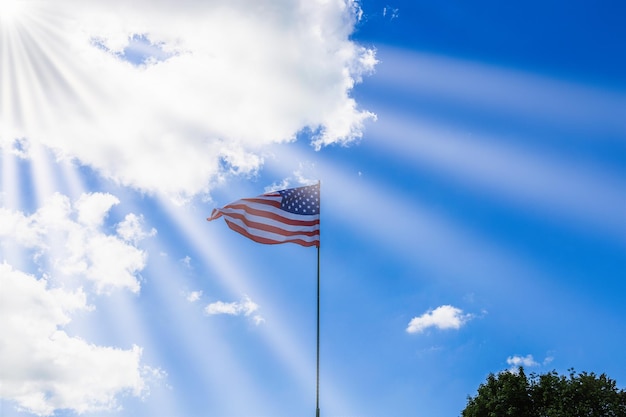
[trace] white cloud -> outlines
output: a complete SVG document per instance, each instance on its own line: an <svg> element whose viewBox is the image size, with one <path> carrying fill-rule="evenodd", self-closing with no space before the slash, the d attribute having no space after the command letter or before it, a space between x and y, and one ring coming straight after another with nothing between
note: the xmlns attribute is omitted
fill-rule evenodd
<svg viewBox="0 0 626 417"><path fill-rule="evenodd" d="M110 209L115 205L119 204L119 200L114 195L103 193L94 193L90 194L84 194L74 203L74 207L77 213L77 220L84 225L91 227L97 227L101 226Z"/></svg>
<svg viewBox="0 0 626 417"><path fill-rule="evenodd" d="M253 320L257 326L263 323L265 323L265 319L263 317L259 315L255 315L253 318Z"/></svg>
<svg viewBox="0 0 626 417"><path fill-rule="evenodd" d="M190 269L192 268L191 264L191 260L190 256L185 256L184 258L180 259L180 261L186 268Z"/></svg>
<svg viewBox="0 0 626 417"><path fill-rule="evenodd" d="M198 301L201 297L203 292L201 291L192 291L188 293L186 297L187 301L191 303Z"/></svg>
<svg viewBox="0 0 626 417"><path fill-rule="evenodd" d="M506 363L510 365L509 372L515 373L519 372L519 368L520 366L528 368L535 366L540 366L539 362L535 361L533 355L529 355L523 356L516 355L506 358ZM545 363L549 363L552 359L547 360L546 357L547 362Z"/></svg>
<svg viewBox="0 0 626 417"><path fill-rule="evenodd" d="M70 336L63 329L77 312L95 308L87 304L88 291L102 293L120 289L139 291L138 273L145 267L146 254L131 243L145 234L140 227L140 217L128 215L117 227L117 233L107 233L106 219L111 208L120 202L114 195L100 193L84 194L73 203L67 196L56 193L32 214L0 207L0 249L9 248L0 266L0 333L2 337L0 344L0 397L14 403L18 409L38 415L51 415L61 408L81 413L116 409L119 395L144 396L148 391L148 385L161 371L140 364L142 349L137 346L127 349L91 344L77 336ZM38 279L12 266L13 248L26 249L17 253L31 253L33 262L42 278ZM27 258L15 260L21 265Z"/></svg>
<svg viewBox="0 0 626 417"><path fill-rule="evenodd" d="M439 329L458 329L474 316L470 314L463 314L462 310L450 305L442 305L433 310L430 310L418 317L414 317L410 322L406 330L409 333L422 333L426 328L435 327Z"/></svg>
<svg viewBox="0 0 626 417"><path fill-rule="evenodd" d="M42 227L38 225L35 219L31 217L29 218L19 211L12 211L0 206L0 246L15 244L30 247L34 247L43 245L42 238L44 231Z"/></svg>
<svg viewBox="0 0 626 417"><path fill-rule="evenodd" d="M546 356L544 360L540 363L535 360L532 354L529 354L525 356L516 355L508 357L506 361L509 366L510 364L509 372L516 373L519 371L519 366L526 367L536 367L541 365L545 366L549 364L554 360L554 356Z"/></svg>
<svg viewBox="0 0 626 417"><path fill-rule="evenodd" d="M399 9L397 8L393 8L389 6L387 6L383 8L383 17L387 17L388 14L391 21L399 16Z"/></svg>
<svg viewBox="0 0 626 417"><path fill-rule="evenodd" d="M248 317L258 310L259 306L251 300L247 295L239 302L228 302L218 301L207 305L204 310L207 315L221 315L223 314L237 316L243 315ZM257 314L252 317L253 321L258 325L265 321L263 317Z"/></svg>
<svg viewBox="0 0 626 417"><path fill-rule="evenodd" d="M309 171L313 172L315 168L313 164L304 164L300 161L299 168L293 172L293 175L282 179L280 182L275 182L263 189L265 193L294 187L298 187L317 184L319 179L315 178L313 174L305 175L304 172Z"/></svg>
<svg viewBox="0 0 626 417"><path fill-rule="evenodd" d="M107 234L102 229L102 224L111 206L119 202L113 195L99 193L83 194L73 205L67 197L57 193L32 215L0 207L0 247L15 244L37 251L35 258L43 268L58 280L78 279L83 286L83 280L93 283L97 293L108 292L115 289L127 289L138 293L140 286L137 275L145 266L146 254L120 236ZM129 217L117 227L125 237L137 237L137 231L129 232Z"/></svg>
<svg viewBox="0 0 626 417"><path fill-rule="evenodd" d="M139 397L145 390L144 371L155 371L140 365L142 350L137 345L127 350L93 345L77 337L71 337L61 329L71 321L71 316L75 311L92 309L86 303L86 294L80 289L72 292L59 288L50 288L47 281L14 269L4 262L0 266L0 318L0 333L2 337L0 344L0 397L12 401L21 409L37 415L52 415L57 409L69 409L79 413L117 408L116 397L125 392Z"/></svg>
<svg viewBox="0 0 626 417"><path fill-rule="evenodd" d="M362 136L364 122L376 116L359 107L349 92L377 63L374 52L348 39L361 12L355 0L283 0L237 1L225 2L186 0L139 1L103 0L90 1L60 0L33 3L13 32L0 31L0 43L8 47L3 52L7 58L0 80L0 146L12 147L16 138L27 138L53 148L60 157L75 158L123 185L184 197L207 191L225 173L253 173L263 164L263 146L291 140L305 128L318 133L312 142L317 148L334 143L346 144ZM138 66L126 60L136 53L155 55ZM22 140L25 150L29 142Z"/></svg>
<svg viewBox="0 0 626 417"><path fill-rule="evenodd" d="M507 358L506 362L514 368L521 366L528 367L538 366L540 364L534 360L533 355L529 354L524 357L515 355Z"/></svg>
<svg viewBox="0 0 626 417"><path fill-rule="evenodd" d="M258 305L253 302L250 298L246 296L242 301L238 302L233 302L227 303L220 301L215 302L210 304L205 307L205 312L210 315L224 314L233 315L249 315L258 309Z"/></svg>
<svg viewBox="0 0 626 417"><path fill-rule="evenodd" d="M264 192L267 193L279 190L290 188L290 181L287 177L279 182L275 182L270 185L266 187L265 186Z"/></svg>
<svg viewBox="0 0 626 417"><path fill-rule="evenodd" d="M125 216L125 220L119 223L116 230L118 235L126 241L131 242L135 244L145 238L154 236L157 232L155 228L153 228L147 232L142 227L144 220L142 215L137 215L133 213L130 213Z"/></svg>

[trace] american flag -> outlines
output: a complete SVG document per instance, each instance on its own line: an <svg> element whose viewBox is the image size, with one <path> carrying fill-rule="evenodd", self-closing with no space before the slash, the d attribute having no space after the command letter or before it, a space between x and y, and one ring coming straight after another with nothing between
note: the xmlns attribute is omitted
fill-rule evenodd
<svg viewBox="0 0 626 417"><path fill-rule="evenodd" d="M218 209L214 209L211 216L206 220L210 221L223 217L229 227L233 230L257 242L265 244L277 244L290 242L305 246L320 246L320 188L317 184L308 186L282 190L268 193L255 197L238 200Z"/></svg>

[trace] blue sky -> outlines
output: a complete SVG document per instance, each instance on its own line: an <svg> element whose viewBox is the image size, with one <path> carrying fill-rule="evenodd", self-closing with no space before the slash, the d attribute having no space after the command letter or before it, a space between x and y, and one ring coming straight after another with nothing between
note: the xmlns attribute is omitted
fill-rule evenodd
<svg viewBox="0 0 626 417"><path fill-rule="evenodd" d="M606 374L626 389L626 305L626 69L624 7L620 2L529 2L513 5L494 1L462 2L287 2L113 1L44 1L0 0L0 331L0 413L3 417L50 416L250 417L312 415L315 411L316 250L293 245L262 246L233 232L222 222L205 222L212 209L244 197L321 180L321 340L320 405L322 417L457 416L487 375L522 365L530 372L578 370Z"/></svg>

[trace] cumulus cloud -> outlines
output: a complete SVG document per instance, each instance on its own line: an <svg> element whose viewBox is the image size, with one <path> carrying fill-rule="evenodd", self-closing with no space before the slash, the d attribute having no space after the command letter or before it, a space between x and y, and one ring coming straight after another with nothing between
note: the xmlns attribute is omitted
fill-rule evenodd
<svg viewBox="0 0 626 417"><path fill-rule="evenodd" d="M137 275L145 267L146 253L133 245L128 239L134 240L142 233L136 223L137 219L128 217L118 225L118 231L121 235L107 234L102 225L111 207L119 202L116 197L109 194L97 193L84 194L73 204L67 196L56 193L41 207L35 213L28 215L22 212L0 207L0 247L18 245L35 251L35 257L43 268L58 280L75 278L81 282L85 280L93 285L97 293L109 292L115 289L127 289L138 293L140 286Z"/></svg>
<svg viewBox="0 0 626 417"><path fill-rule="evenodd" d="M248 316L254 312L258 309L258 305L252 301L247 295L242 301L238 302L233 302L227 303L219 301L209 304L205 307L205 312L210 315L222 314L235 315L244 315Z"/></svg>
<svg viewBox="0 0 626 417"><path fill-rule="evenodd" d="M118 396L128 394L140 397L147 393L148 384L163 372L141 364L142 349L137 345L127 349L96 345L66 333L64 327L70 323L74 314L95 309L86 302L91 292L107 293L113 290L139 291L138 273L145 267L146 254L134 245L138 240L152 233L143 231L140 217L130 214L110 231L105 222L112 207L120 202L115 196L105 193L85 193L73 202L66 196L56 193L32 214L0 207L0 248L7 257L0 265L0 333L2 337L0 343L0 397L13 402L21 410L38 415L51 415L63 408L79 413L116 409ZM21 254L30 253L40 277L25 272L10 264L14 248L22 249ZM20 265L26 262L25 258L18 261Z"/></svg>
<svg viewBox="0 0 626 417"><path fill-rule="evenodd" d="M144 231L143 224L144 220L142 215L137 215L133 213L128 213L123 221L119 223L116 230L118 235L123 239L128 242L136 243L145 238L154 236L157 232L155 228L153 228L149 231Z"/></svg>
<svg viewBox="0 0 626 417"><path fill-rule="evenodd" d="M222 314L237 316L243 315L246 316L250 316L258 310L259 306L255 303L246 295L240 302L228 302L218 301L207 305L204 310L206 314L211 315L224 315ZM258 325L265 321L263 317L257 314L252 317L253 321Z"/></svg>
<svg viewBox="0 0 626 417"><path fill-rule="evenodd" d="M533 355L529 354L524 357L520 356L514 356L508 357L506 361L508 363L507 364L511 365L516 368L520 366L532 367L533 366L538 366L539 364L534 360Z"/></svg>
<svg viewBox="0 0 626 417"><path fill-rule="evenodd" d="M120 201L113 195L104 193L95 193L93 194L83 194L74 204L74 208L77 214L77 221L91 228L98 227L102 224L110 209Z"/></svg>
<svg viewBox="0 0 626 417"><path fill-rule="evenodd" d="M274 0L217 2L192 0L127 1L115 0L97 1L60 0L53 2L34 2L20 16L21 24L0 32L4 66L0 79L0 146L14 148L17 138L24 150L32 140L54 149L60 158L74 158L121 184L148 191L162 192L182 198L204 192L226 173L253 173L263 165L263 146L292 140L304 129L313 132L312 144L317 148L335 143L345 144L361 137L365 121L376 117L358 106L349 93L377 64L375 52L349 40L361 12L355 0Z"/></svg>
<svg viewBox="0 0 626 417"><path fill-rule="evenodd" d="M57 409L69 409L79 413L117 408L116 396L123 393L139 396L146 390L146 384L143 376L146 371L154 373L158 371L140 365L142 350L137 345L129 349L96 346L76 337L69 336L62 328L71 321L71 315L77 311L92 309L86 303L86 295L81 288L73 292L58 288L50 288L47 281L14 269L4 262L0 266L0 333L2 337L0 344L0 397L13 401L21 409L40 416L52 415Z"/></svg>
<svg viewBox="0 0 626 417"><path fill-rule="evenodd" d="M442 305L433 310L430 310L418 317L414 317L410 322L406 330L409 333L420 333L428 328L433 327L440 329L458 329L474 316L470 314L464 314L462 310L450 305Z"/></svg>
<svg viewBox="0 0 626 417"><path fill-rule="evenodd" d="M516 355L508 357L506 361L510 366L509 372L517 373L520 366L525 367L536 367L542 365L547 365L554 360L554 356L548 356L544 359L542 363L537 362L534 358L532 354L529 354L525 356Z"/></svg>

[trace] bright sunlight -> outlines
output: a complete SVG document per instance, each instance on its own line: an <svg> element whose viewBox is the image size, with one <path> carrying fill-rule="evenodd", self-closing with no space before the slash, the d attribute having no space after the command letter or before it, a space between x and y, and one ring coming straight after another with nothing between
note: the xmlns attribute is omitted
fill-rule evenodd
<svg viewBox="0 0 626 417"><path fill-rule="evenodd" d="M23 14L26 8L26 2L22 0L0 0L0 23L4 25L6 24L15 23Z"/></svg>

